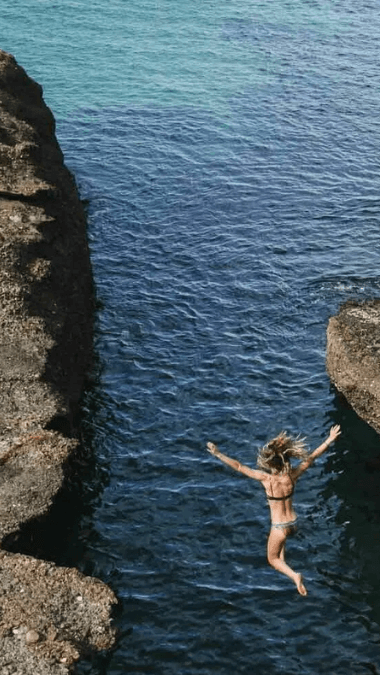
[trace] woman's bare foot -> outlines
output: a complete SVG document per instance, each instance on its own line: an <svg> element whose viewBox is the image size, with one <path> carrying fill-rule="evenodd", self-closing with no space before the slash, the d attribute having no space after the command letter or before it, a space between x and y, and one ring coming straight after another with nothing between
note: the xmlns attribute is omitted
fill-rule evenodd
<svg viewBox="0 0 380 675"><path fill-rule="evenodd" d="M299 573L297 573L296 576L296 584L298 592L302 595L305 596L307 595L307 591L303 583L302 575Z"/></svg>

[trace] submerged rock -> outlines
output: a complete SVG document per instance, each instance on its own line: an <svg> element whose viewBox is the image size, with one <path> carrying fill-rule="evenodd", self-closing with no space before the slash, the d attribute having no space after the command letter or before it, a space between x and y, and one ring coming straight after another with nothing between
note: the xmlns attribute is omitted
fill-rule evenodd
<svg viewBox="0 0 380 675"><path fill-rule="evenodd" d="M47 513L64 483L66 468L78 444L75 421L86 374L91 364L93 300L92 276L86 233L86 219L73 178L63 162L63 156L56 139L54 117L43 100L41 87L27 76L11 55L0 51L0 542L29 522ZM0 672L42 674L63 673L87 649L106 649L114 643L114 633L110 621L110 608L115 599L111 591L99 581L82 577L74 570L56 567L29 557L0 552Z"/></svg>
<svg viewBox="0 0 380 675"><path fill-rule="evenodd" d="M350 301L343 305L337 315L330 319L327 330L327 371L334 385L341 392L357 413L361 417L376 430L380 433L380 299L362 302Z"/></svg>

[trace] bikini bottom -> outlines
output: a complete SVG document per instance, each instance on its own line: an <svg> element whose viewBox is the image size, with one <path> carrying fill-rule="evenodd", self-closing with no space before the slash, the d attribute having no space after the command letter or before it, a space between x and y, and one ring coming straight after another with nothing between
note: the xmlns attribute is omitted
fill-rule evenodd
<svg viewBox="0 0 380 675"><path fill-rule="evenodd" d="M285 522L277 523L272 523L270 528L284 530L291 528L294 532L296 528L297 518L293 519L295 520Z"/></svg>

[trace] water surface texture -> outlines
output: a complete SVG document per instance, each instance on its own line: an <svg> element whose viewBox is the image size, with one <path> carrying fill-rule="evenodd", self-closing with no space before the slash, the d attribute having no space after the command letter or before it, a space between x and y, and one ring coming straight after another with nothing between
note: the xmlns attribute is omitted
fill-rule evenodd
<svg viewBox="0 0 380 675"><path fill-rule="evenodd" d="M379 473L370 471L366 460L380 453L379 439L334 394L325 371L325 334L328 318L346 299L379 296L379 51L380 17L375 0L217 1L127 0L17 0L2 7L1 43L44 87L44 94L57 119L57 133L67 161L88 204L90 245L99 303L96 334L99 375L85 402L84 435L96 454L100 477L78 535L84 546L73 545L70 562L110 583L122 599L120 644L108 658L80 666L80 672L95 675L137 673L160 675L249 675L363 675L380 672L380 593L378 579L380 508ZM271 570L264 559L269 513L260 487L225 468L204 451L206 440L215 440L223 451L254 466L258 446L281 429L306 435L311 446L321 443L333 422L343 425L343 437L297 486L295 502L301 521L299 536L288 543L288 561L305 576L309 597L299 598L290 581Z"/></svg>

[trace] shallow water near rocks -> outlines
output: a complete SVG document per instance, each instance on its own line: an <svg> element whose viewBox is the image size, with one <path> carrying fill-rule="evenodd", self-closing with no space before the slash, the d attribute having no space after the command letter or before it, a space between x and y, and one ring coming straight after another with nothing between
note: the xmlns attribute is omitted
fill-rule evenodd
<svg viewBox="0 0 380 675"><path fill-rule="evenodd" d="M365 462L380 453L379 438L336 396L325 372L325 334L328 318L347 298L379 297L378 255L379 187L378 7L375 2L246 2L174 3L164 0L53 3L21 0L4 11L2 44L44 87L45 98L56 116L59 141L88 206L90 244L99 304L95 337L100 372L84 403L84 437L97 456L98 466L75 540L60 559L108 581L121 597L119 645L109 657L79 666L79 673L122 675L128 673L200 675L242 673L301 675L380 673L378 560L380 515L379 474ZM264 558L269 514L260 487L228 470L204 451L207 439L218 443L222 451L254 466L257 447L281 429L306 435L312 447L321 442L334 422L343 425L343 437L297 486L295 502L300 519L299 535L288 543L288 561L305 576L309 597L300 598L289 581L269 569Z"/></svg>

